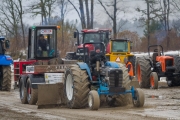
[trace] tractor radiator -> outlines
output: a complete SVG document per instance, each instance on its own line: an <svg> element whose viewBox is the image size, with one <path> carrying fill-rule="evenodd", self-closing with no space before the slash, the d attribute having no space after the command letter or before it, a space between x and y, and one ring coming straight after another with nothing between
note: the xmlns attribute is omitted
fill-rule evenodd
<svg viewBox="0 0 180 120"><path fill-rule="evenodd" d="M101 69L100 72L100 74L104 76L109 78L109 87L122 87L123 75L123 73L121 69L117 68L104 68L106 69Z"/></svg>
<svg viewBox="0 0 180 120"><path fill-rule="evenodd" d="M110 84L109 86L112 87L122 87L123 73L121 69L111 68L113 69L111 69L108 71Z"/></svg>

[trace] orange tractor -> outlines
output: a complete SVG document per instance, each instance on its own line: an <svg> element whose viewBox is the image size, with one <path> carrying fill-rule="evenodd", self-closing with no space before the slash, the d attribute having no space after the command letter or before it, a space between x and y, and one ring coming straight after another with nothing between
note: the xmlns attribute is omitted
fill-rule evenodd
<svg viewBox="0 0 180 120"><path fill-rule="evenodd" d="M163 47L160 45L152 45L148 47L148 51L149 57L144 56L140 57L137 57L136 61L135 70L136 77L139 83L139 86L142 88L149 88L149 87L153 89L157 89L158 87L158 82L160 79L160 77L166 77L166 79L168 86L172 86L179 85L180 81L176 78L180 75L176 70L176 68L174 64L174 57L170 56L165 56L163 52ZM151 58L150 55L150 48L155 48L153 53ZM177 59L176 61L178 61ZM177 65L177 62L176 63Z"/></svg>

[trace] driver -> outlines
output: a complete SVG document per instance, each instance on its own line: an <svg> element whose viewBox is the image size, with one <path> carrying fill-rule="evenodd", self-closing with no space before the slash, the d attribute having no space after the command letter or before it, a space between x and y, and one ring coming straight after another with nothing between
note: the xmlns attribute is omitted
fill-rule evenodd
<svg viewBox="0 0 180 120"><path fill-rule="evenodd" d="M96 61L100 60L103 55L101 52L100 47L98 46L96 46L95 51L91 51L90 58L91 63L94 64L96 63Z"/></svg>
<svg viewBox="0 0 180 120"><path fill-rule="evenodd" d="M49 51L49 47L47 41L48 40L45 40L43 35L41 33L39 36L38 45L38 49L40 53L39 56L45 57L49 56L47 54L48 49Z"/></svg>

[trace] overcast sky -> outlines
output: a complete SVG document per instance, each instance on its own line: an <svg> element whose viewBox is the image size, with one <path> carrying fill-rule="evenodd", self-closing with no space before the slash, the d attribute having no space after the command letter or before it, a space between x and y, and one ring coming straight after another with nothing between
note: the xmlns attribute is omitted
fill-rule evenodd
<svg viewBox="0 0 180 120"><path fill-rule="evenodd" d="M144 9L146 8L146 4L143 3L146 3L142 0L134 0L136 1L130 0L120 0L123 1L119 3L117 7L121 9L126 9L126 12L121 12L118 14L118 18L129 19L127 20L133 21L134 17L139 17L140 15L139 13L135 11L135 8L139 6L140 7ZM96 21L100 21L100 23L102 23L106 20L107 20L108 17L106 13L105 13L103 8L98 4L97 5L97 0L95 0L95 4L96 3L94 7L94 20ZM33 18L28 14L27 13L24 17L24 21L29 24L32 25L35 23L40 23L41 19L40 15L36 16L38 17ZM75 10L71 10L67 15L65 18L66 19L72 20L76 20L76 18L79 22L79 18L77 12ZM59 16L60 11L61 10L57 7L54 11L52 15L53 16ZM29 3L33 1L28 2L30 1L25 0L27 1L23 3L23 6L27 7ZM79 1L75 2L75 4L77 7L78 9L79 5L78 7L78 2ZM72 7L70 4L70 8L72 9ZM110 8L109 10L111 11ZM112 11L113 13L113 10Z"/></svg>
<svg viewBox="0 0 180 120"><path fill-rule="evenodd" d="M135 8L140 7L142 9L146 9L147 5L146 6L145 0L119 0L121 1L117 6L117 8L121 9L125 9L125 12L120 12L118 15L118 19L126 19L133 22L134 19L140 17L141 15L142 14L137 12L136 13ZM104 10L98 2L97 1L99 0L93 0L95 1L94 10L94 20L98 22L103 24L107 19L108 17ZM29 24L32 25L35 23L37 24L41 22L41 18L39 14L37 17L33 18L28 14L26 14L24 18L24 21ZM76 20L80 21L78 15L76 11L71 8L74 8L70 5L69 4L70 9L72 9L67 15L65 18L66 19L72 20ZM58 6L54 11L52 15L53 16L60 16L60 10ZM30 1L26 0L25 1L23 4L26 8L27 7L29 3L33 1L33 0ZM77 6L77 10L79 8L78 1L76 0L70 0L73 1L75 6ZM102 0L105 1L114 1L112 0ZM113 14L113 10L109 9L108 11L112 11ZM174 18L172 17L174 16L170 16L170 19Z"/></svg>

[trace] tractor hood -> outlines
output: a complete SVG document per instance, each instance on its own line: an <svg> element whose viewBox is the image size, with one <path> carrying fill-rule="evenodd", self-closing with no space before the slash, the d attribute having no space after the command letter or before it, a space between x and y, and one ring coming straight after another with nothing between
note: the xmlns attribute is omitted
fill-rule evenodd
<svg viewBox="0 0 180 120"><path fill-rule="evenodd" d="M92 44L86 44L85 47L88 48L89 51L94 51L95 49L94 45ZM79 48L83 48L83 45L85 44L81 44L77 47Z"/></svg>

